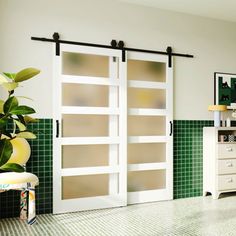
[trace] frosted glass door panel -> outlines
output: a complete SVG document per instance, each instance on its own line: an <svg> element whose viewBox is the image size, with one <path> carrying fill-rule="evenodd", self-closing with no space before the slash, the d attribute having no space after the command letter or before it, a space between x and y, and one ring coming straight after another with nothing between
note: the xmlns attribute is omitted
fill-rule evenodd
<svg viewBox="0 0 236 236"><path fill-rule="evenodd" d="M67 146L62 146L62 168L70 168L83 167L104 166L108 166L109 164L109 145L69 145Z"/></svg>
<svg viewBox="0 0 236 236"><path fill-rule="evenodd" d="M108 184L109 186L109 175L107 174L102 174L100 175L98 174L96 175L73 176L70 176L62 177L62 199L68 199L79 198L88 197L101 196L108 195L109 191Z"/></svg>
<svg viewBox="0 0 236 236"><path fill-rule="evenodd" d="M109 57L105 56L96 55L79 53L63 52L62 57L62 74L69 75L85 76L104 77L108 77L109 75Z"/></svg>
<svg viewBox="0 0 236 236"><path fill-rule="evenodd" d="M128 172L128 187L127 191L129 192L144 191L149 190L162 189L166 187L166 171L164 170L150 170L146 171L134 171Z"/></svg>
<svg viewBox="0 0 236 236"><path fill-rule="evenodd" d="M136 144L128 144L128 164L133 164L150 163L154 163L165 162L166 160L166 144L164 143L140 143Z"/></svg>
<svg viewBox="0 0 236 236"><path fill-rule="evenodd" d="M144 108L161 109L165 109L166 107L166 93L164 89L152 89L134 88L129 88L128 91L128 108Z"/></svg>
<svg viewBox="0 0 236 236"><path fill-rule="evenodd" d="M108 86L95 85L75 84L63 84L62 87L62 105L65 106L82 106L103 107L107 107L108 105L108 98L109 90Z"/></svg>
<svg viewBox="0 0 236 236"><path fill-rule="evenodd" d="M162 136L166 134L166 117L162 116L129 116L128 119L128 135L131 136L145 136L160 135Z"/></svg>
<svg viewBox="0 0 236 236"><path fill-rule="evenodd" d="M62 118L62 136L65 137L79 137L104 136L108 136L109 134L109 116L105 115L63 115Z"/></svg>
<svg viewBox="0 0 236 236"><path fill-rule="evenodd" d="M156 82L166 82L166 63L148 61L134 60L128 60L128 79L131 80L151 81Z"/></svg>

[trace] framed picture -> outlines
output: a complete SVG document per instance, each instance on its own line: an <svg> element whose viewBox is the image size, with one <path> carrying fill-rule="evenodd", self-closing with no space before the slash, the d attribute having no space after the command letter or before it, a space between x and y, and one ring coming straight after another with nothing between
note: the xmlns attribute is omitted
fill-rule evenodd
<svg viewBox="0 0 236 236"><path fill-rule="evenodd" d="M214 103L215 105L219 105L236 106L236 74L227 73L215 72L214 75Z"/></svg>

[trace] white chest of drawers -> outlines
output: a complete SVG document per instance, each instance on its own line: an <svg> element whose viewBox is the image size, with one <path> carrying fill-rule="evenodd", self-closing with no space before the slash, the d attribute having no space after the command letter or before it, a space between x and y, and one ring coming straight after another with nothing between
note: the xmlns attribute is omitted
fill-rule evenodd
<svg viewBox="0 0 236 236"><path fill-rule="evenodd" d="M229 135L233 135L236 136L236 127L204 127L203 130L203 196L211 192L213 199L218 199L220 194L225 192L229 192L236 191L236 142L229 142ZM221 134L227 137L226 141L220 143L220 138Z"/></svg>

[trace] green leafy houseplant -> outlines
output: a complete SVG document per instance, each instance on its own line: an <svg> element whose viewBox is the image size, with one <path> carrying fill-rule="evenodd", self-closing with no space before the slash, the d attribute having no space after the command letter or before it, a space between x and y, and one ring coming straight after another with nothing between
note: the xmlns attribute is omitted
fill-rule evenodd
<svg viewBox="0 0 236 236"><path fill-rule="evenodd" d="M36 135L31 132L27 130L27 124L34 122L36 122L36 120L27 115L35 113L34 109L28 106L23 105L19 105L18 99L21 98L14 95L14 90L24 81L32 78L41 72L37 69L33 68L27 68L16 73L4 73L0 74L0 85L3 89L7 90L8 95L5 100L0 100L0 171L7 171L24 172L24 167L16 163L7 163L11 156L13 152L13 146L11 140L16 138L35 139ZM9 127L14 127L10 131Z"/></svg>

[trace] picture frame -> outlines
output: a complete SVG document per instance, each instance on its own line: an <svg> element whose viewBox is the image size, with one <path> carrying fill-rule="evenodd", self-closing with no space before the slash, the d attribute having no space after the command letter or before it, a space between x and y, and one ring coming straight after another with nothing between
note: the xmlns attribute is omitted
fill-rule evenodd
<svg viewBox="0 0 236 236"><path fill-rule="evenodd" d="M215 105L219 105L236 106L236 74L232 73L214 72L214 103Z"/></svg>

